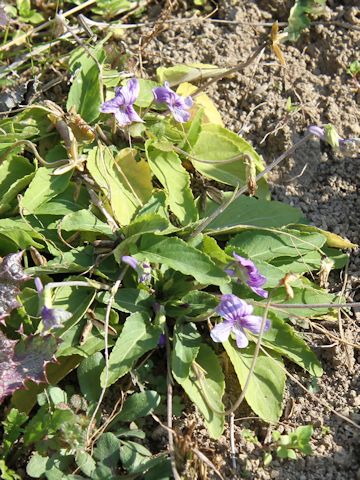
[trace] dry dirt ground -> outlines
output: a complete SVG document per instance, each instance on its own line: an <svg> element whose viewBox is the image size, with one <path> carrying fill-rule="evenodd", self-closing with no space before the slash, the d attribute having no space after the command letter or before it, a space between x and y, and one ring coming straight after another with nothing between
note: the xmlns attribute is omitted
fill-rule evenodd
<svg viewBox="0 0 360 480"><path fill-rule="evenodd" d="M333 123L343 137L360 137L359 106L360 95L346 71L350 63L359 58L360 14L358 0L328 1L328 11L297 42L283 47L287 66L283 69L269 50L256 62L232 78L220 81L207 92L221 111L227 127L242 134L269 162L282 152L312 124ZM236 454L236 471L232 468L228 433L216 443L208 442L204 428L199 424L193 436L206 454L219 467L225 479L236 478L294 480L360 480L360 432L325 408L290 381L288 386L285 414L279 429L285 432L297 426L312 423L315 428L313 446L315 455L293 461L274 461L267 469L263 465L264 448L244 439L244 428L253 428L262 442L270 437L268 429L257 420L237 421L235 429ZM198 62L214 64L222 67L235 65L246 60L257 47L268 38L271 22L286 21L292 2L280 0L236 1L218 1L218 10L213 18L231 22L225 23L194 21L173 23L159 32L160 28L136 30L126 38L129 48L136 51L140 37L146 46L142 51L143 66L150 72L159 66ZM360 244L360 198L358 194L360 175L360 156L355 154L351 157L339 156L315 138L271 174L273 197L301 208L311 223L339 234L356 243ZM359 350L334 344L330 338L307 331L307 338L322 360L325 372L318 384L316 394L331 405L333 409L360 424L360 403ZM360 260L354 251L351 256L345 291L347 301L360 301ZM343 319L344 336L352 343L359 340L360 312ZM341 291L345 274L337 273L332 276L331 290ZM305 385L309 387L309 377L290 366L291 372ZM185 432L191 421L201 422L190 414L178 427ZM171 14L184 18L195 14L181 8ZM288 96L298 108L292 114L286 111ZM339 336L338 325L329 322L325 327ZM197 478L197 472L190 470L187 478ZM155 6L152 14L155 19L161 11Z"/></svg>

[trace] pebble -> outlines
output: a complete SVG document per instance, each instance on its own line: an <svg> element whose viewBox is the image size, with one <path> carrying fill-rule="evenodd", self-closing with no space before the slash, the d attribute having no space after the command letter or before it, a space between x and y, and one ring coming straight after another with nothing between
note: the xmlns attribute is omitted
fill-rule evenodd
<svg viewBox="0 0 360 480"><path fill-rule="evenodd" d="M280 472L275 470L273 470L270 475L270 476L272 479L276 479L280 476Z"/></svg>

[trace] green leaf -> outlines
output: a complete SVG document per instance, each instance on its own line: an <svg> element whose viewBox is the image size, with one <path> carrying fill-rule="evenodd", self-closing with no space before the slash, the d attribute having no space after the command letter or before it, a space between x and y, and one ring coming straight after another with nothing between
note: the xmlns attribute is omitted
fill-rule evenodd
<svg viewBox="0 0 360 480"><path fill-rule="evenodd" d="M219 125L209 124L203 125L196 141L191 151L192 156L201 160L205 160L215 162L210 164L191 160L195 168L204 176L225 184L235 186L244 186L247 182L246 165L245 161L247 157L250 157L258 173L264 169L264 163L262 159L248 142L236 134ZM230 163L226 163L227 160L239 156L241 157L237 160ZM264 188L264 179L258 183Z"/></svg>
<svg viewBox="0 0 360 480"><path fill-rule="evenodd" d="M108 199L107 207L110 212L112 211L114 218L122 225L128 225L137 209L143 205L142 201L136 194L130 182L121 168L116 162L109 147L95 147L88 153L87 169L99 186L103 193L104 199Z"/></svg>
<svg viewBox="0 0 360 480"><path fill-rule="evenodd" d="M185 380L189 376L192 363L198 355L201 342L201 337L194 323L187 323L179 324L177 321L174 331L174 347L172 351L171 366L174 376L179 383Z"/></svg>
<svg viewBox="0 0 360 480"><path fill-rule="evenodd" d="M135 313L137 312L146 314L146 313L150 314L154 302L154 298L146 291L133 288L122 288L116 293L113 304L113 308L120 311L127 313ZM102 292L97 295L97 300L107 305L110 297L110 292Z"/></svg>
<svg viewBox="0 0 360 480"><path fill-rule="evenodd" d="M263 200L252 197L240 196L229 205L205 230L207 232L213 235L227 233L231 233L243 230L245 226L250 226L270 228L276 228L288 225L289 223L300 222L305 220L300 210L289 205L280 202ZM212 201L208 201L207 206L203 214L203 218L207 218L219 205ZM227 191L224 195L224 199L228 199L233 194Z"/></svg>
<svg viewBox="0 0 360 480"><path fill-rule="evenodd" d="M64 191L68 186L73 172L68 172L62 175L53 175L54 169L44 167L40 167L36 172L35 175L25 193L20 205L24 210L24 214L27 215L34 213L37 208Z"/></svg>
<svg viewBox="0 0 360 480"><path fill-rule="evenodd" d="M94 471L96 467L96 463L94 459L93 459L91 455L84 451L77 451L76 453L75 460L77 465L80 469L86 476L91 477L91 476Z"/></svg>
<svg viewBox="0 0 360 480"><path fill-rule="evenodd" d="M170 86L177 85L184 82L193 82L198 80L202 80L225 73L226 69L221 69L214 65L197 63L193 64L185 65L180 64L170 67L161 67L157 68L156 74L158 79L160 83L167 81L170 83Z"/></svg>
<svg viewBox="0 0 360 480"><path fill-rule="evenodd" d="M149 213L147 214L137 215L135 219L124 230L127 237L131 237L136 236L136 238L140 235L145 233L158 232L166 229L169 225L169 221L161 215L156 213Z"/></svg>
<svg viewBox="0 0 360 480"><path fill-rule="evenodd" d="M116 468L120 458L120 454L119 450L120 442L114 434L110 432L107 432L102 434L96 444L96 448L94 450L94 458L107 467L111 469L115 469Z"/></svg>
<svg viewBox="0 0 360 480"><path fill-rule="evenodd" d="M47 463L49 459L49 457L44 457L35 452L30 459L26 467L26 473L32 478L39 478L43 475L44 475L47 469Z"/></svg>
<svg viewBox="0 0 360 480"><path fill-rule="evenodd" d="M0 471L1 479L4 480L22 480L20 476L15 473L15 472L8 467L3 459L1 459L0 462Z"/></svg>
<svg viewBox="0 0 360 480"><path fill-rule="evenodd" d="M92 213L88 210L79 210L79 211L71 213L65 216L61 222L60 221L61 230L68 231L88 232L92 232L108 236L112 236L113 232L109 225L105 223L100 220Z"/></svg>
<svg viewBox="0 0 360 480"><path fill-rule="evenodd" d="M209 236L205 235L202 240L202 251L211 257L216 263L227 264L233 260L232 255L227 255L221 247L220 247L215 239Z"/></svg>
<svg viewBox="0 0 360 480"><path fill-rule="evenodd" d="M140 90L139 94L134 104L139 107L144 108L148 108L154 101L153 89L159 86L159 84L158 83L151 80L145 79L139 78L141 79L138 79Z"/></svg>
<svg viewBox="0 0 360 480"><path fill-rule="evenodd" d="M127 318L122 331L109 357L108 374L108 378L106 383L106 371L104 369L101 375L101 385L102 387L111 385L124 375L130 371L136 361L144 354L157 346L161 332L159 328L154 327L149 320L149 316L143 313L134 313Z"/></svg>
<svg viewBox="0 0 360 480"><path fill-rule="evenodd" d="M262 352L260 352L256 362L255 368L247 389L245 395L245 399L255 414L265 421L277 423L282 413L282 404L285 386L286 375L282 369L277 364L283 365L282 358L278 355L273 353L271 354L275 361L268 357ZM240 384L243 389L250 369L254 353L255 345L251 344L245 349L238 349L232 340L222 343L234 368Z"/></svg>
<svg viewBox="0 0 360 480"><path fill-rule="evenodd" d="M77 51L75 51L76 59L71 62L72 66L76 65L78 69L76 73L68 95L67 106L68 111L74 106L77 112L88 124L96 121L100 114L100 105L102 101L99 66L105 59L105 53L100 47L95 48L87 47L92 54L91 58L87 52L79 56ZM94 57L98 58L96 63Z"/></svg>
<svg viewBox="0 0 360 480"><path fill-rule="evenodd" d="M146 391L135 393L128 397L125 401L121 410L119 414L113 419L112 424L120 421L124 422L128 422L137 421L138 418L144 417L150 414L160 403L161 398L159 394L155 391L151 390L146 390Z"/></svg>
<svg viewBox="0 0 360 480"><path fill-rule="evenodd" d="M19 218L14 219L10 218L0 219L0 237L2 241L0 244L3 249L4 245L4 239L8 239L13 246L12 248L12 252L18 248L22 249L26 249L31 246L38 248L43 248L42 244L37 242L36 240L43 240L42 235L38 233L34 230L23 220Z"/></svg>
<svg viewBox="0 0 360 480"><path fill-rule="evenodd" d="M41 215L55 216L62 217L73 212L88 208L89 202L89 196L85 188L80 188L80 192L77 185L70 183L66 189L48 202L43 204L36 208L34 214L38 216Z"/></svg>
<svg viewBox="0 0 360 480"><path fill-rule="evenodd" d="M319 361L314 353L303 339L297 335L294 329L290 325L286 323L272 312L268 315L271 319L271 326L270 330L264 333L262 341L263 345L285 356L306 370L312 375L319 377L323 374L323 370Z"/></svg>
<svg viewBox="0 0 360 480"><path fill-rule="evenodd" d="M144 461L145 461L151 457L151 452L146 448L142 445L132 441L127 441L122 443L120 451L120 457L124 468L130 472L137 471Z"/></svg>
<svg viewBox="0 0 360 480"><path fill-rule="evenodd" d="M58 335L61 339L65 332L81 320L94 299L95 295L95 289L84 287L75 287L63 286L56 289L53 298L53 307L65 310L71 313L72 315L70 319L66 321L58 331ZM58 357L60 355L64 345L60 343L57 353ZM80 277L73 277L68 280L80 280Z"/></svg>
<svg viewBox="0 0 360 480"><path fill-rule="evenodd" d="M28 417L25 413L21 412L15 408L12 408L8 414L7 414L5 419L2 423L4 431L3 435L2 446L2 457L5 459L10 452L13 445L23 431L22 426L28 419Z"/></svg>
<svg viewBox="0 0 360 480"><path fill-rule="evenodd" d="M225 384L224 377L218 357L208 345L201 344L196 360L196 365L192 365L190 374L187 378L183 378L174 376L176 380L183 388L191 400L201 412L210 435L214 439L218 439L223 432L224 426L224 409L222 398L225 388ZM194 373L196 368L197 375Z"/></svg>
<svg viewBox="0 0 360 480"><path fill-rule="evenodd" d="M163 186L168 197L169 205L171 210L178 218L182 225L186 225L197 219L197 211L192 192L190 188L190 176L183 167L177 153L159 150L149 140L146 144L146 151L148 162L153 173Z"/></svg>
<svg viewBox="0 0 360 480"><path fill-rule="evenodd" d="M306 282L306 279L302 278L304 288L293 287L294 297L289 299L287 297L285 289L282 287L273 292L272 297L272 303L280 305L275 313L282 318L287 318L293 315L314 318L328 313L331 311L331 307L313 308L306 307L306 304L326 304L335 303L336 299L336 295L328 293L324 290L317 287L310 282ZM281 303L290 304L304 304L304 308L291 308L281 309Z"/></svg>
<svg viewBox="0 0 360 480"><path fill-rule="evenodd" d="M288 34L288 39L291 41L296 41L300 37L301 33L304 29L310 25L310 21L308 15L312 15L315 16L319 15L325 11L324 9L326 0L296 0L293 7L291 8L290 13L288 20L288 26L286 30Z"/></svg>
<svg viewBox="0 0 360 480"><path fill-rule="evenodd" d="M14 155L9 158L7 158L0 164L0 213L2 214L10 208L11 201L15 199L18 193L20 193L31 181L34 175L34 167L26 158L19 155Z"/></svg>
<svg viewBox="0 0 360 480"><path fill-rule="evenodd" d="M268 452L267 451L264 455L264 460L263 458L264 466L266 467L271 464L273 457L272 459L272 454Z"/></svg>
<svg viewBox="0 0 360 480"><path fill-rule="evenodd" d="M203 284L223 285L228 282L227 275L218 267L213 262L207 255L192 247L182 240L178 238L170 237L166 238L157 236L150 234L146 234L142 237L139 251L132 255L139 260L163 264L171 268L184 274L193 276L199 282Z"/></svg>
<svg viewBox="0 0 360 480"><path fill-rule="evenodd" d="M279 257L300 257L310 252L316 251L322 247L326 240L323 235L316 233L302 233L295 230L291 230L287 229L283 231L269 231L258 229L252 229L238 233L232 238L228 244L227 253L237 250L252 260L257 260L270 261Z"/></svg>
<svg viewBox="0 0 360 480"><path fill-rule="evenodd" d="M77 376L82 394L88 402L97 402L100 396L101 392L100 379L100 375L105 366L105 361L102 354L99 351L89 357L84 359L80 364L77 370Z"/></svg>
<svg viewBox="0 0 360 480"><path fill-rule="evenodd" d="M71 251L62 253L62 255L51 260L45 265L31 267L27 269L27 273L33 275L38 275L42 273L67 273L84 272L94 265L94 252L92 246L86 246L71 250Z"/></svg>
<svg viewBox="0 0 360 480"><path fill-rule="evenodd" d="M195 319L193 320L205 319L213 313L219 302L217 297L206 292L195 290L197 291L191 291L185 295L179 300L174 303L166 304L166 313L172 317L182 317L188 319ZM178 287L178 281L174 285Z"/></svg>

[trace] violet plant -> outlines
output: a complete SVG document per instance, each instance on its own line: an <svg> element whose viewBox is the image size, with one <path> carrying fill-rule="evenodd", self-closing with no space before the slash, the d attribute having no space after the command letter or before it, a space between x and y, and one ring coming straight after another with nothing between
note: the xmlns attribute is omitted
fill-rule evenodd
<svg viewBox="0 0 360 480"><path fill-rule="evenodd" d="M50 103L32 104L9 120L0 119L4 139L0 147L5 169L18 172L22 182L8 191L0 202L2 233L8 242L0 253L7 254L10 245L14 253L4 257L0 267L1 340L7 353L0 366L5 385L0 394L2 402L11 395L16 411L28 413L37 401L40 410L24 428L25 445L36 449L27 471L30 476L47 475L47 465L60 463L60 474L69 475L75 463L86 479L112 478L121 468L136 479L159 468L170 469L168 453L153 456L135 436L142 437L139 419L154 412L162 416L165 408L172 412L171 388L190 399L202 415L210 436L216 440L223 434L228 409L225 377L221 360L224 356L232 365L248 406L265 422L277 423L282 413L285 388L284 357L302 367L311 377L322 376L322 366L300 331L297 320L331 315L336 296L319 287L314 279L324 263L341 269L348 257L338 249L350 249L356 246L336 235L308 225L299 209L270 199L265 162L246 139L224 127L219 113L207 94L196 95L197 86L181 81L181 74L195 78L200 66L159 68L157 80L127 79L110 69L102 42L94 48L77 49L68 59L72 80L65 112ZM49 386L44 397L37 397L34 384L24 391L24 381L57 383L77 367L80 407L74 407L67 395ZM105 394L128 386L121 412L116 411L104 424L98 412ZM221 204L205 186L200 193L191 188L198 176L217 182ZM257 196L248 196L250 166ZM20 267L20 251L25 251L27 269ZM322 129L312 127L309 133L325 138ZM56 358L56 362L48 379L46 364ZM64 433L61 422L74 426ZM26 157L18 154L24 148L31 153ZM30 357L32 361L29 374L25 367ZM83 413L74 421L76 408ZM88 453L95 444L94 459ZM172 432L171 414L167 429ZM311 137L308 132L301 142Z"/></svg>

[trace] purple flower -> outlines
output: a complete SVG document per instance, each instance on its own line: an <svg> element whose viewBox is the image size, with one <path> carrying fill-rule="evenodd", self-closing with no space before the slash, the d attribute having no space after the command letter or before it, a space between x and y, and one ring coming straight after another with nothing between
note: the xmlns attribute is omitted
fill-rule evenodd
<svg viewBox="0 0 360 480"><path fill-rule="evenodd" d="M103 103L100 108L101 112L106 113L113 113L120 126L130 125L133 122L143 122L135 110L133 105L139 94L139 84L138 79L134 78L129 80L126 86L116 88L115 93L115 97L112 99Z"/></svg>
<svg viewBox="0 0 360 480"><path fill-rule="evenodd" d="M162 103L166 103L173 116L176 121L184 123L188 121L190 117L190 113L188 110L193 106L193 101L190 96L184 97L179 95L169 88L169 83L165 82L163 87L158 87L153 89L153 94L156 102Z"/></svg>
<svg viewBox="0 0 360 480"><path fill-rule="evenodd" d="M210 333L211 337L214 342L225 342L232 331L235 335L238 348L245 348L248 344L248 339L244 330L246 329L256 334L260 332L262 317L252 315L253 307L232 294L228 294L221 297L221 302L216 310L219 315L224 318L224 321L213 328ZM264 330L267 331L270 327L270 321L267 319Z"/></svg>
<svg viewBox="0 0 360 480"><path fill-rule="evenodd" d="M43 287L44 289L41 279L38 277L37 276L34 280L36 289L38 294L41 294L43 291Z"/></svg>
<svg viewBox="0 0 360 480"><path fill-rule="evenodd" d="M42 304L45 303L51 304L51 298L44 298L44 288L41 280L38 276L34 280L36 289L39 297L40 305L42 305L40 312L45 331L49 330L52 328L57 328L61 327L63 322L71 318L72 314L62 309L57 309L49 307Z"/></svg>
<svg viewBox="0 0 360 480"><path fill-rule="evenodd" d="M151 280L151 267L149 263L147 262L140 263L138 260L131 256L125 255L126 256L122 256L122 261L127 264L136 271L138 275L138 279L140 283L149 283Z"/></svg>
<svg viewBox="0 0 360 480"><path fill-rule="evenodd" d="M234 277L238 277L238 282L242 282L246 283L253 292L260 296L264 298L268 298L268 292L260 287L267 282L267 278L260 273L254 263L250 260L240 256L233 252L233 256L235 261L231 263L225 271L229 276Z"/></svg>
<svg viewBox="0 0 360 480"><path fill-rule="evenodd" d="M6 26L9 21L9 19L3 6L1 4L0 7L0 26Z"/></svg>
<svg viewBox="0 0 360 480"><path fill-rule="evenodd" d="M332 124L326 124L323 128L318 126L310 126L308 131L330 145L335 150L339 148L339 144L345 140L339 136L335 128Z"/></svg>
<svg viewBox="0 0 360 480"><path fill-rule="evenodd" d="M318 126L313 125L308 128L308 131L322 140L326 139L325 138L325 133L324 129Z"/></svg>
<svg viewBox="0 0 360 480"><path fill-rule="evenodd" d="M41 310L41 315L43 323L45 330L49 330L52 328L57 328L61 327L63 322L69 319L72 315L71 313L64 310L60 309L49 308L44 305Z"/></svg>
<svg viewBox="0 0 360 480"><path fill-rule="evenodd" d="M166 338L165 334L161 333L159 338L158 345L160 347L165 347L166 345Z"/></svg>

